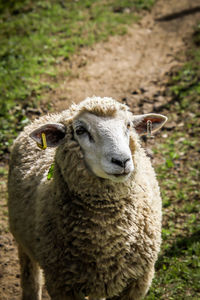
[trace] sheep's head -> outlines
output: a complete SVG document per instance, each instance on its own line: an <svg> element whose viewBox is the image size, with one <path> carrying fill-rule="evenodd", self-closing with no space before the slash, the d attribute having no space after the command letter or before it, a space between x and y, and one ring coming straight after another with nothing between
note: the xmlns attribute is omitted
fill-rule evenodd
<svg viewBox="0 0 200 300"><path fill-rule="evenodd" d="M74 137L79 144L84 154L85 163L89 170L98 177L110 179L116 181L124 180L134 169L132 158L132 154L129 146L130 134L130 125L131 123L129 119L123 119L123 116L107 117L97 116L89 112L84 112L73 121Z"/></svg>
<svg viewBox="0 0 200 300"><path fill-rule="evenodd" d="M137 133L140 135L146 134L147 130L147 122L151 121L152 129L152 133L163 126L167 119L166 117L156 114L149 114L134 116L129 112L127 107L109 98L93 98L91 99L87 99L78 106L72 106L71 111L74 115L71 121L71 128L73 131L73 138L79 145L83 154L84 163L88 170L96 176L102 178L109 179L113 181L119 182L127 179L134 169L134 165L132 157L134 150L134 137L137 138ZM54 147L65 141L64 137L67 130L65 122L62 124L47 124L32 132L30 136L39 143L41 143L41 134L45 133L47 141L47 146Z"/></svg>

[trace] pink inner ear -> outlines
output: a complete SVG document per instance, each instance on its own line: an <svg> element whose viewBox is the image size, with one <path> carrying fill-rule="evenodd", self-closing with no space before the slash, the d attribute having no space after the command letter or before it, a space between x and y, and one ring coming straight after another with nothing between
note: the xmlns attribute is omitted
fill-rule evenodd
<svg viewBox="0 0 200 300"><path fill-rule="evenodd" d="M53 128L49 128L45 131L44 132L46 136L47 144L47 146L51 147L52 146L56 146L64 137L65 135L66 134L56 128L51 127Z"/></svg>
<svg viewBox="0 0 200 300"><path fill-rule="evenodd" d="M163 119L159 117L145 117L143 121L144 121L146 124L148 120L149 122L149 120L154 124L155 123L159 124L162 123Z"/></svg>
<svg viewBox="0 0 200 300"><path fill-rule="evenodd" d="M61 142L65 135L65 129L64 125L60 124L47 124L37 129L30 134L30 137L34 139L37 143L42 144L42 140L41 136L43 132L44 133L46 137L47 146L50 147L56 147Z"/></svg>
<svg viewBox="0 0 200 300"><path fill-rule="evenodd" d="M145 117L143 121L147 123L148 119L149 120L153 123L160 123L161 121L161 119L160 118L146 117L146 119Z"/></svg>
<svg viewBox="0 0 200 300"><path fill-rule="evenodd" d="M148 117L144 117L144 119L142 119L140 123L136 125L136 129L139 134L146 133L147 131L147 122L150 120L152 123L152 127L155 129L159 123L160 124L162 121L162 119L158 117L156 118L157 117L146 116Z"/></svg>

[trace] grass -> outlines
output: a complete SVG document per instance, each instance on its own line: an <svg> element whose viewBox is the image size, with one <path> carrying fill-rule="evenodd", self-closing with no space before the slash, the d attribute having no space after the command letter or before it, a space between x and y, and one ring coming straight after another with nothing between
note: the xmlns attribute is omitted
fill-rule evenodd
<svg viewBox="0 0 200 300"><path fill-rule="evenodd" d="M2 167L0 166L0 204L0 236L8 232L8 215L7 202L4 200L7 199L6 184L6 180L8 173L8 168L6 167Z"/></svg>
<svg viewBox="0 0 200 300"><path fill-rule="evenodd" d="M0 54L0 116L1 120L0 145L0 156L9 151L9 147L13 139L29 120L28 119L27 108L37 108L39 101L45 90L52 89L52 78L56 77L56 70L55 66L65 60L70 59L71 55L82 47L89 46L96 42L107 39L110 35L126 33L126 25L139 19L138 11L142 9L149 9L155 0L109 0L105 1L95 0L78 1L62 0L58 1L54 0L43 1L35 0L19 0L17 1L12 0L8 1L0 1L0 37L1 41ZM41 81L41 74L46 79Z"/></svg>
<svg viewBox="0 0 200 300"><path fill-rule="evenodd" d="M27 112L28 107L37 108L44 91L53 88L51 79L56 77L56 65L67 59L82 47L89 46L98 41L107 39L112 34L124 34L126 30L126 25L138 19L137 11L141 9L149 9L154 0L143 0L71 1L37 1L14 1L10 0L0 4L0 36L1 40L0 57L0 109L1 125L0 140L1 156L9 151L9 147L13 139L28 121ZM157 172L161 187L163 202L163 229L162 234L163 240L161 252L156 265L156 274L151 288L145 300L190 300L200 299L200 263L199 259L200 255L200 198L199 194L200 186L199 180L200 170L199 150L200 120L200 25L196 28L193 38L193 43L187 54L187 61L181 69L173 71L168 87L172 97L172 101L162 109L167 112L171 121L175 121L177 125L168 135L164 142L157 146L156 155L159 159L164 159L163 164L157 167ZM0 232L5 233L5 225L7 218L7 212L6 203L0 204ZM8 171L3 167L0 171L0 179L1 197L5 197L5 178ZM41 75L45 75L46 82L40 80Z"/></svg>
<svg viewBox="0 0 200 300"><path fill-rule="evenodd" d="M172 101L163 110L167 110L171 121L175 120L177 125L169 134L165 142L157 146L156 155L165 158L164 163L156 168L161 187L163 202L163 227L162 234L163 240L162 249L156 265L156 275L151 288L145 300L164 299L175 300L179 299L184 300L195 300L200 299L200 238L200 185L199 181L200 175L200 162L199 158L200 140L200 53L199 45L200 44L200 24L196 29L193 39L193 43L187 54L187 61L181 69L173 71L168 87L172 97Z"/></svg>

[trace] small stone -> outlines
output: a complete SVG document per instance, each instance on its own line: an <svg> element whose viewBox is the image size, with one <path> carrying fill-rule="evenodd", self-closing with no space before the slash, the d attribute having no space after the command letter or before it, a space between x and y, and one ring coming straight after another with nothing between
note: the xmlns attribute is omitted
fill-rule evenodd
<svg viewBox="0 0 200 300"><path fill-rule="evenodd" d="M141 87L140 89L141 93L146 93L148 91L146 89Z"/></svg>
<svg viewBox="0 0 200 300"><path fill-rule="evenodd" d="M176 127L176 123L172 121L173 122L167 122L165 125L165 127L167 130L171 130Z"/></svg>
<svg viewBox="0 0 200 300"><path fill-rule="evenodd" d="M139 93L139 91L135 90L133 91L132 92L133 95L138 95Z"/></svg>
<svg viewBox="0 0 200 300"><path fill-rule="evenodd" d="M127 14L130 14L131 11L130 8L125 8L123 12Z"/></svg>
<svg viewBox="0 0 200 300"><path fill-rule="evenodd" d="M163 105L157 102L155 103L154 104L154 111L159 112L161 110L162 106Z"/></svg>
<svg viewBox="0 0 200 300"><path fill-rule="evenodd" d="M158 96L156 100L161 104L161 103L164 104L166 102L164 97L162 96Z"/></svg>
<svg viewBox="0 0 200 300"><path fill-rule="evenodd" d="M160 96L161 93L162 92L158 91L152 95L154 96L152 97L155 97L156 98Z"/></svg>
<svg viewBox="0 0 200 300"><path fill-rule="evenodd" d="M149 103L153 103L153 100L152 100L148 98L144 98L143 101L144 102Z"/></svg>
<svg viewBox="0 0 200 300"><path fill-rule="evenodd" d="M147 103L145 103L143 107L143 113L151 113L153 110L153 104Z"/></svg>

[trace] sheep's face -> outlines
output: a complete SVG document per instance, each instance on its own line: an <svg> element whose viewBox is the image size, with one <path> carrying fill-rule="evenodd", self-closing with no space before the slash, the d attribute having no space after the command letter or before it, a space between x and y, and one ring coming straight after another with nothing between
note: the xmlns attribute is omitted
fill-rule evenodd
<svg viewBox="0 0 200 300"><path fill-rule="evenodd" d="M131 120L128 120L122 116L108 117L97 116L91 113L84 112L74 120L73 125L75 139L79 143L84 155L84 160L87 167L93 174L99 177L109 179L118 182L122 181L128 178L128 177L134 169L131 150L129 146L130 140L130 134Z"/></svg>
<svg viewBox="0 0 200 300"><path fill-rule="evenodd" d="M64 154L67 147L73 152L74 150L68 139L75 139L81 149L86 167L97 177L109 179L113 181L120 182L126 180L134 170L134 164L132 158L134 150L134 136L137 141L137 135L143 135L149 133L153 133L162 127L168 119L164 116L159 114L147 114L134 116L129 112L127 107L110 98L103 98L95 97L84 101L78 106L71 106L70 118L66 120L62 115L62 123L49 123L42 126L31 132L30 137L36 141L38 145L44 149L47 147L55 147L61 144L59 149L63 153L62 160L65 160ZM66 142L66 145L61 145ZM69 168L68 172L71 172Z"/></svg>

